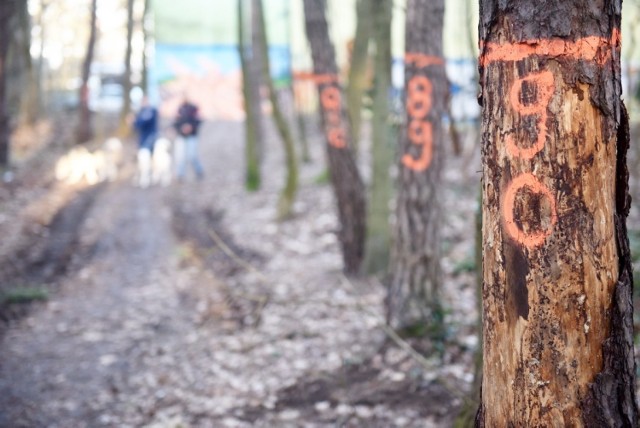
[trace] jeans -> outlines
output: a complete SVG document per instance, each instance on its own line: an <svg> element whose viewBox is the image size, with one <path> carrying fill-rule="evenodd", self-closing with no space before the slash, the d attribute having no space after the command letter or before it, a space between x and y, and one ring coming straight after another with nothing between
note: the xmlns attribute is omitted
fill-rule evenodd
<svg viewBox="0 0 640 428"><path fill-rule="evenodd" d="M181 136L177 138L174 156L177 166L177 175L180 180L186 175L187 163L191 164L198 178L203 178L203 169L198 157L198 137L194 135L189 136Z"/></svg>

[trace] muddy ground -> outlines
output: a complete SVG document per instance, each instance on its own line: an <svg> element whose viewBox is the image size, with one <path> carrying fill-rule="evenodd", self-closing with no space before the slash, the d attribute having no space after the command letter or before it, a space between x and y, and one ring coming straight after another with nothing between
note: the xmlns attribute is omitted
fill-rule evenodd
<svg viewBox="0 0 640 428"><path fill-rule="evenodd" d="M321 140L312 139L313 162L302 166L300 191L292 220L276 222L277 193L284 179L282 154L278 140L270 129L264 164L264 189L252 194L243 189L242 123L213 121L204 125L201 146L206 178L198 183L192 176L167 188L139 189L132 184L133 149L127 148L128 165L118 182L92 186L69 186L53 181L53 155L25 157L13 181L0 188L0 280L2 328L0 350L0 427L446 427L451 426L473 379L472 357L477 346L474 257L474 219L480 175L478 147L468 137L462 156L449 158L446 175L444 241L446 331L441 341L406 337L406 341L427 356L419 361L390 338L383 328L383 288L375 278L344 278L336 236L337 224L330 187L323 181L324 157ZM53 127L29 138L55 140L65 138Z"/></svg>

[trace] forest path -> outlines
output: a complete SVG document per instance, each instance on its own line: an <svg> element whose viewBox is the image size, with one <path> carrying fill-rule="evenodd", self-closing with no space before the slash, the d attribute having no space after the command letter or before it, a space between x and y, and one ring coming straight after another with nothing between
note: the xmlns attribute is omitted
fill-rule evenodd
<svg viewBox="0 0 640 428"><path fill-rule="evenodd" d="M292 220L276 222L277 199L284 173L280 143L270 130L263 167L264 180L261 192L247 193L243 187L242 123L218 122L203 126L201 148L206 179L176 183L167 188L136 189L128 178L96 190L95 200L84 220L78 222L80 258L66 274L48 302L34 306L30 314L10 327L0 342L0 427L336 427L426 427L448 426L461 400L455 398L469 381L470 353L456 349L445 366L436 354L430 360L433 370L427 371L395 346L389 346L381 327L384 290L374 282L344 280L336 235L337 226L330 186L315 183L324 170L322 143L313 144L315 162L301 167L301 187ZM473 288L463 284L455 299L463 292L468 307L461 307L459 326L472 334ZM238 255L231 258L221 250L220 239ZM437 378L449 378L445 387Z"/></svg>

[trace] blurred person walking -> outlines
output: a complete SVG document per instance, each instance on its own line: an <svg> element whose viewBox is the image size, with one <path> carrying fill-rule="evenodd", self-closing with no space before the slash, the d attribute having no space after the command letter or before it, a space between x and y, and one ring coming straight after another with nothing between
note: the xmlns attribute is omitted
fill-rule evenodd
<svg viewBox="0 0 640 428"><path fill-rule="evenodd" d="M139 139L138 141L139 149L146 149L152 152L154 144L158 134L158 112L156 108L150 104L148 97L144 96L142 100L140 109L136 115L133 125L138 134Z"/></svg>
<svg viewBox="0 0 640 428"><path fill-rule="evenodd" d="M175 157L177 168L177 174L178 180L182 180L185 176L187 167L187 162L191 164L198 180L202 179L204 174L203 169L198 156L198 133L201 122L199 115L198 107L189 101L185 95L181 104L178 109L177 115L173 125L178 135L176 142L176 152L180 152L180 155Z"/></svg>

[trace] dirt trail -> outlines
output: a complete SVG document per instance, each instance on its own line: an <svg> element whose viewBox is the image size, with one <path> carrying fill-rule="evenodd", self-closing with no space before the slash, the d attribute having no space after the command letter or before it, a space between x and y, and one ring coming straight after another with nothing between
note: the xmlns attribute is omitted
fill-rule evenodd
<svg viewBox="0 0 640 428"><path fill-rule="evenodd" d="M86 253L81 264L68 272L61 282L60 290L5 333L0 344L0 427L138 427L296 427L301 426L402 427L448 426L470 377L470 347L454 343L444 358L433 352L428 371L394 346L390 346L379 326L382 313L383 290L371 282L346 283L341 275L332 195L328 186L313 184L323 170L321 144L314 146L315 163L303 166L301 190L294 219L284 223L275 222L282 156L272 132L266 156L264 190L248 195L242 187L241 123L214 123L203 126L202 151L207 177L200 183L189 181L166 188L136 189L128 179L107 186L99 192L85 220L80 223L78 251ZM450 319L454 333L473 340L473 288L470 274L452 286L451 301L457 302ZM224 253L212 236L212 231L260 271L249 270ZM452 220L457 222L448 239L455 243L465 225L464 217L472 218L473 204ZM454 256L465 257L473 241L460 247L452 243Z"/></svg>

